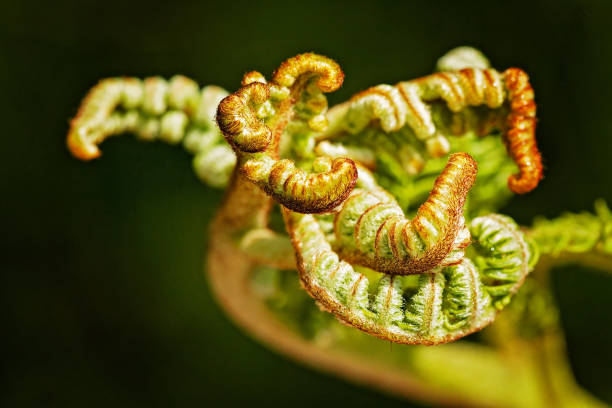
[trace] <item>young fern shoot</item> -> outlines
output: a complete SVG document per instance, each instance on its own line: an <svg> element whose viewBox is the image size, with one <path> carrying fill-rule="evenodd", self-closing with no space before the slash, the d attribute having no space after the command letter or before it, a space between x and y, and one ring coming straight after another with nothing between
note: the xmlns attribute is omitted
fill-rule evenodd
<svg viewBox="0 0 612 408"><path fill-rule="evenodd" d="M208 271L214 292L228 313L257 338L307 363L405 395L395 384L400 384L423 398L436 401L446 385L428 388L439 376L408 377L394 367L389 375L359 356L354 360L339 356L285 329L262 293L278 295L280 284L262 291L253 281L254 277L279 275L286 269L298 271L290 274L326 313L368 335L397 343L431 345L451 342L490 325L504 308L512 308L511 300L535 268L542 252L545 266L565 257L582 260L596 255L607 268L612 247L612 216L604 203L597 203L597 214L568 214L554 220L537 220L531 229L521 228L508 216L495 213L512 193L525 194L536 188L543 176L542 162L535 138L536 108L533 91L526 73L518 68L496 71L480 51L461 46L438 60L437 72L418 79L374 86L329 109L325 94L339 89L345 76L334 59L308 52L285 60L268 80L256 70L244 74L239 89L231 94L216 86L199 87L194 81L178 75L167 81L160 78L114 78L103 80L88 93L71 125L66 143L75 157L86 161L100 156L99 144L110 136L131 132L145 140L159 139L172 144L180 143L195 156L194 167L201 180L213 187L226 188L225 198L211 229ZM555 368L564 363L558 333L532 316L529 324L538 326L543 340L537 346L554 340ZM518 397L512 403L481 387L479 394L489 406L530 404L536 400ZM466 372L486 360L500 372L510 369L497 354L493 359L483 350L473 354ZM532 278L528 292L515 309L526 310L525 299L544 299L543 277ZM525 371L498 376L499 383L530 395L534 391L518 381ZM480 404L462 390L477 386L460 382L458 373L450 380L458 401ZM270 219L278 207L287 233L272 228ZM309 318L291 313L292 324L311 325ZM564 376L559 389L577 389L570 376ZM287 290L279 303L286 306L299 294ZM591 402L576 391L570 401ZM418 373L418 359L411 358L412 368ZM316 334L323 336L325 330L314 324ZM341 338L329 341L343 348Z"/></svg>

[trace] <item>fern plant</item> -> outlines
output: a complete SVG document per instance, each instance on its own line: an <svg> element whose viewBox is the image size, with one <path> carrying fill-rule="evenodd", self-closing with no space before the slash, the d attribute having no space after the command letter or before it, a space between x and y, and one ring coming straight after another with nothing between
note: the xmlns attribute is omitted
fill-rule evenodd
<svg viewBox="0 0 612 408"><path fill-rule="evenodd" d="M213 187L226 188L226 196L211 229L207 273L219 303L242 328L271 347L306 364L394 394L441 404L485 406L602 406L575 383L568 364L556 308L550 294L549 273L554 266L570 261L612 270L612 214L603 201L596 202L596 213L566 214L554 220L538 219L530 227L519 227L513 219L497 212L513 194L524 194L536 188L542 176L542 164L535 137L536 106L527 74L516 67L501 72L491 68L485 56L471 47L458 47L439 59L435 74L393 85L377 85L328 110L326 94L340 88L345 76L336 61L310 52L287 59L268 79L255 70L244 75L241 88L231 94L216 86L200 87L189 78L115 78L103 80L90 91L72 122L66 143L75 157L86 160L100 156L99 144L109 137L130 132L145 140L158 140L181 145L194 155L193 166L201 181ZM487 326L478 342L454 342ZM388 352L388 342L408 344Z"/></svg>

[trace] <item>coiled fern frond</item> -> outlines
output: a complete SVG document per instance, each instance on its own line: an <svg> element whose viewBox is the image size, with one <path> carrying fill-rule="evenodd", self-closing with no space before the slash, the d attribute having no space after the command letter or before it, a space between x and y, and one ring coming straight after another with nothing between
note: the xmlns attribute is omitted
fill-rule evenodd
<svg viewBox="0 0 612 408"><path fill-rule="evenodd" d="M160 78L113 78L102 81L89 92L71 125L67 141L72 154L85 161L100 156L98 145L113 134L134 133L141 139L180 143L194 155L194 169L204 182L215 187L228 187L224 202L212 226L208 268L213 288L227 312L259 339L310 364L320 365L353 378L356 369L360 379L405 395L387 384L402 384L415 393L416 382L431 401L450 383L453 392L474 403L473 386L492 405L538 405L531 397L533 390L518 380L532 369L514 372L492 350L469 353L469 365L462 368L468 381L460 380L461 373L453 373L452 379L426 375L438 355L416 352L409 359L412 368L428 379L407 380L404 372L391 374L335 356L330 363L320 344L346 344L326 333L330 315L302 313L303 305L315 306L302 291L297 295L297 278L319 307L343 323L374 337L398 343L432 345L451 342L488 326L506 306L511 317L495 326L511 346L540 355L542 344L557 358L544 369L554 373L564 363L557 319L546 319L555 305L546 287L544 270L566 254L612 254L612 214L602 201L596 204L596 214L566 214L554 220L537 219L532 228L521 228L508 216L496 213L513 193L523 194L535 189L542 178L542 162L535 138L536 111L535 96L526 73L516 67L497 72L481 52L461 46L439 59L436 73L393 85L376 85L329 109L325 94L339 89L345 78L340 66L330 58L310 52L285 60L269 78L254 70L244 75L239 89L230 94L216 86L199 87L194 81L178 75L167 81ZM284 314L293 326L308 326L314 335L306 340L282 331L274 316ZM543 386L549 393L578 389L567 375ZM475 387L473 378L495 370L496 388ZM511 299L527 280L527 289L512 310ZM576 391L568 401L591 404L592 400ZM282 275L292 276L288 285L265 283ZM497 392L503 388L523 390L525 398ZM507 329L522 319L530 330ZM524 346L529 330L537 345ZM427 389L426 383L438 381L439 388ZM328 338L313 346L305 341ZM532 364L526 356L521 366Z"/></svg>
<svg viewBox="0 0 612 408"><path fill-rule="evenodd" d="M437 344L451 341L482 328L491 322L499 310L509 302L510 297L520 286L538 257L512 219L497 215L485 216L474 219L468 227L475 240L474 245L487 250L474 250L473 255L464 258L453 265L439 268L417 277L385 274L381 275L359 269L344 261L332 250L314 216L285 212L294 245L297 249L298 267L303 285L320 303L323 307L345 322L366 332L384 339L406 344Z"/></svg>
<svg viewBox="0 0 612 408"><path fill-rule="evenodd" d="M192 152L201 178L215 186L224 185L235 162L235 175L228 191L240 194L240 185L248 182L269 197L252 206L260 212L259 221L246 223L256 228L241 231L239 248L254 260L275 265L290 265L276 249L290 238L296 253L298 269L309 293L336 316L365 331L396 342L433 344L452 340L487 325L528 274L535 254L513 222L497 215L465 221L464 206L477 175L477 162L468 153L453 153L442 169L434 167L428 173L436 179L422 178L423 189L406 194L413 203L424 199L413 218L409 219L395 197L377 183L386 180L366 158L361 164L358 146L354 148L355 158L327 156L325 142L345 132L362 141L367 128L384 132L377 137L403 142L401 158L407 160L395 177L408 180L424 170L427 160L446 155L451 149L449 137L476 130L479 135L501 128L509 154L518 166L519 174L509 178L510 190L523 193L535 187L541 176L541 164L534 137L535 109L532 90L524 73L514 68L501 74L492 69L468 66L392 86L382 85L366 90L328 112L325 93L339 89L345 76L337 63L326 57L306 52L283 62L269 81L255 70L244 75L240 89L228 95L218 87L199 88L195 82L179 75L168 82L158 77L144 79L122 78L103 80L89 93L72 123L67 142L71 150L78 158L89 159L99 156L98 144L113 134L131 132L146 140L160 139L170 143L182 142ZM289 238L267 228L266 220L271 204L270 198L282 205ZM330 217L298 214L333 214L333 232L329 239L319 223ZM379 274L373 290L368 279L354 268L367 268ZM233 157L220 138L214 120L234 153ZM441 66L452 66L452 55L443 59ZM478 247L494 251L485 256L478 255ZM472 110L483 104L492 112ZM471 250L470 234L477 234ZM397 180L387 179L387 184L398 185ZM493 230L483 234L482 224ZM422 275L418 279L397 275Z"/></svg>
<svg viewBox="0 0 612 408"><path fill-rule="evenodd" d="M228 93L220 87L208 86L201 88L192 80L178 74L168 81L158 77L152 77L142 80L130 77L110 78L101 81L89 91L71 124L67 140L68 147L74 156L83 160L91 160L101 155L98 145L109 137L126 133L133 133L143 140L151 141L158 139L171 144L183 143L186 150L195 155L193 162L194 170L201 180L212 186L221 188L226 186L235 164L235 158L231 150L223 140L214 120L217 105Z"/></svg>

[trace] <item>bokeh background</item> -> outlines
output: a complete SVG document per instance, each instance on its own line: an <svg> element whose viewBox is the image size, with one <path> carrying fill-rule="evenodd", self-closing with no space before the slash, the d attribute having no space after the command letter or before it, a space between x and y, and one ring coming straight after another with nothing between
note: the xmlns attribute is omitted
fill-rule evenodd
<svg viewBox="0 0 612 408"><path fill-rule="evenodd" d="M235 91L243 73L254 68L268 74L284 59L303 51L317 51L339 60L347 76L343 88L330 96L331 103L340 102L359 90L378 83L392 83L430 73L437 58L454 46L468 44L483 49L496 67L520 66L530 73L538 101L538 139L546 163L546 177L535 193L513 199L506 211L525 224L536 215L556 216L564 210L591 210L594 199L602 197L612 204L612 9L608 1L416 2L252 2L228 1L217 3L176 1L159 4L143 1L3 1L0 7L0 111L2 128L1 226L1 293L3 378L0 387L0 405L8 407L135 407L261 404L292 407L343 404L384 407L407 406L405 402L308 370L266 349L236 328L215 304L203 271L208 227L222 194L200 184L191 170L190 157L182 149L161 144L144 144L126 136L105 142L103 159L85 164L72 159L63 145L69 122L86 91L101 78L118 75L149 76L182 73L204 84L216 84ZM612 404L612 278L583 269L566 268L555 274L555 294L561 306L571 361L579 382L598 396Z"/></svg>

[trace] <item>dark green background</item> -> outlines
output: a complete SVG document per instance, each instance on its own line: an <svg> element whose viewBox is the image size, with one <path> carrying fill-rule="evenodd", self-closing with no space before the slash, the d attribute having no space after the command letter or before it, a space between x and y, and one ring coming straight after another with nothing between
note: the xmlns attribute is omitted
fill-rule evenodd
<svg viewBox="0 0 612 408"><path fill-rule="evenodd" d="M468 44L481 48L497 67L522 66L531 76L538 103L538 139L546 163L546 177L536 192L514 199L506 211L525 224L536 214L555 216L563 210L591 209L594 198L602 197L612 204L612 74L612 10L609 2L415 2L339 3L320 1L266 3L226 1L213 6L198 2L62 1L3 1L0 7L0 106L2 130L1 225L2 270L1 297L4 377L0 388L0 406L120 407L199 406L222 401L224 405L321 406L343 403L370 406L406 406L404 402L305 369L259 345L235 327L214 302L201 269L207 241L206 229L222 195L201 185L191 171L189 155L180 149L161 144L140 144L128 136L104 143L102 160L84 164L71 158L63 144L69 121L88 89L100 78L118 75L139 76L185 74L204 84L217 84L234 91L243 73L253 68L268 74L285 58L309 50L335 57L346 73L345 86L329 99L337 103L357 91L382 82L393 83L429 73L438 57L453 46ZM612 403L612 331L610 322L612 278L571 267L556 274L555 287L568 337L571 360L581 384Z"/></svg>

